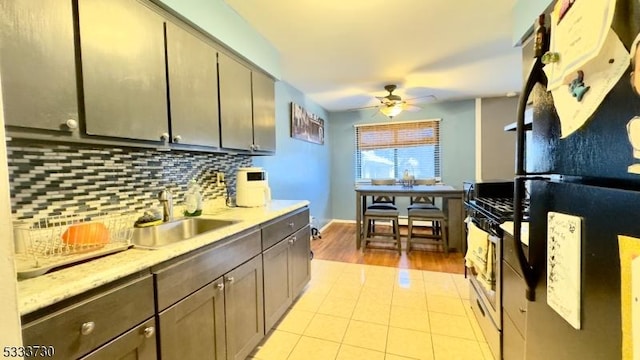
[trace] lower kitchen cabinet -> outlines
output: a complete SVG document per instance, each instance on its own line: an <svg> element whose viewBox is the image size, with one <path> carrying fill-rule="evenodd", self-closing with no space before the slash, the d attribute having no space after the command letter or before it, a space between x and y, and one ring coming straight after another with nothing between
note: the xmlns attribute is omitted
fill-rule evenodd
<svg viewBox="0 0 640 360"><path fill-rule="evenodd" d="M260 342L264 336L263 280L262 255L258 255L251 260L224 275L225 311L226 319L228 360L236 360L245 359Z"/></svg>
<svg viewBox="0 0 640 360"><path fill-rule="evenodd" d="M152 360L157 359L155 322L154 318L149 320L134 328L81 359L84 360L102 360L125 359Z"/></svg>
<svg viewBox="0 0 640 360"><path fill-rule="evenodd" d="M305 226L292 235L284 239L264 252L263 256L264 278L265 333L269 331L287 310L292 303L294 298L302 291L310 279L310 262L309 258L310 250L310 233L309 226Z"/></svg>
<svg viewBox="0 0 640 360"><path fill-rule="evenodd" d="M293 238L294 241L292 245L292 278L294 299L301 292L310 280L311 273L310 270L310 227L306 226L296 233Z"/></svg>
<svg viewBox="0 0 640 360"><path fill-rule="evenodd" d="M160 351L163 359L201 359L224 360L226 356L224 293L224 285L221 277L159 314L160 334Z"/></svg>
<svg viewBox="0 0 640 360"><path fill-rule="evenodd" d="M52 346L55 350L54 359L75 359L90 354L89 359L119 358L115 355L142 354L142 359L155 357L155 331L153 321L148 321L154 314L154 294L152 277L147 274L124 281L119 281L75 298L42 310L23 318L23 345L28 346L41 345Z"/></svg>
<svg viewBox="0 0 640 360"><path fill-rule="evenodd" d="M264 279L264 300L265 322L265 332L268 332L286 311L293 301L292 276L291 246L290 239L284 239L264 252L263 257Z"/></svg>

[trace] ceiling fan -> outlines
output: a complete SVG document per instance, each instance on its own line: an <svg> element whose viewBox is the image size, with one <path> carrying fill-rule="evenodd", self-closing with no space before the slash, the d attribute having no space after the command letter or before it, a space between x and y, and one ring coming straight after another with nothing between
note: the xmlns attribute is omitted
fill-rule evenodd
<svg viewBox="0 0 640 360"><path fill-rule="evenodd" d="M392 93L397 89L397 85L390 84L383 87L389 94L385 96L375 96L380 101L379 105L362 108L361 109L378 107L378 111L391 118L398 115L403 111L417 111L421 109L420 107L408 103L420 99L431 98L435 99L436 97L432 95L425 96L404 100L398 95Z"/></svg>

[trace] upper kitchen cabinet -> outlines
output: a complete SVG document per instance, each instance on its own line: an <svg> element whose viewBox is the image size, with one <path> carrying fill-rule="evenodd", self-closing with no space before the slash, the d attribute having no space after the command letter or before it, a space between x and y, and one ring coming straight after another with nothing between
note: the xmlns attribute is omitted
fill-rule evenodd
<svg viewBox="0 0 640 360"><path fill-rule="evenodd" d="M275 134L275 98L274 81L269 77L261 73L252 71L253 107L253 129L254 145L256 150L265 151L276 151Z"/></svg>
<svg viewBox="0 0 640 360"><path fill-rule="evenodd" d="M181 144L220 147L220 142L218 106L218 81L216 57L217 50L191 32L173 23L166 23L167 61L168 70L172 142Z"/></svg>
<svg viewBox="0 0 640 360"><path fill-rule="evenodd" d="M222 148L256 151L275 151L275 120L274 97L274 82L268 77L247 67L225 54L218 53L220 104L221 142Z"/></svg>
<svg viewBox="0 0 640 360"><path fill-rule="evenodd" d="M136 0L79 0L78 5L86 129L87 134L114 137L159 141L168 135L168 113L165 59L164 18L144 4Z"/></svg>
<svg viewBox="0 0 640 360"><path fill-rule="evenodd" d="M66 0L34 1L30 0L0 1L0 51L2 58L0 62L5 124L11 126L51 130L69 130L77 127L78 119L78 108L73 23L72 1Z"/></svg>
<svg viewBox="0 0 640 360"><path fill-rule="evenodd" d="M218 54L219 77L220 107L221 143L223 148L246 150L253 150L253 129L252 110L251 87L251 70L223 53Z"/></svg>

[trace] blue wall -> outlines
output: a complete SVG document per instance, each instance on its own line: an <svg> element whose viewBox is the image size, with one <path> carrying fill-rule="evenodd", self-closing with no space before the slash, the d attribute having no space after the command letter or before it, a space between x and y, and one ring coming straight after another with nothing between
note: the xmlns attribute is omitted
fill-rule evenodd
<svg viewBox="0 0 640 360"><path fill-rule="evenodd" d="M475 100L464 100L421 105L422 109L418 112L404 112L393 119L399 121L420 120L438 118L442 119L440 127L442 162L441 167L442 181L446 184L462 189L462 181L474 179L475 173ZM354 185L355 181L354 162L355 141L354 136L354 124L385 122L391 121L381 114L373 115L373 110L355 112L351 111L331 113L329 137L331 142L331 216L336 219L355 220L355 198Z"/></svg>
<svg viewBox="0 0 640 360"><path fill-rule="evenodd" d="M311 202L310 208L312 216L316 218L315 226L319 228L326 224L332 218L330 206L330 191L331 165L330 150L333 145L332 136L328 136L332 124L328 120L328 114L324 109L308 99L305 95L285 82L278 81L275 87L276 117L276 156L253 157L253 165L266 168L273 199L305 199ZM290 138L290 105L292 101L308 111L317 115L325 120L325 141L324 146Z"/></svg>

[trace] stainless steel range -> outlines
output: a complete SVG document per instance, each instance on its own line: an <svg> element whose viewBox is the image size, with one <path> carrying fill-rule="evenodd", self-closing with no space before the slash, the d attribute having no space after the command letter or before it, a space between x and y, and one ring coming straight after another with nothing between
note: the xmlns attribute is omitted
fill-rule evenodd
<svg viewBox="0 0 640 360"><path fill-rule="evenodd" d="M513 182L504 181L502 182L488 182L464 183L465 197L465 206L468 218L482 233L492 243L487 245L487 262L489 266L484 273L479 273L476 267L468 267L466 271L471 283L470 296L471 305L489 346L496 359L501 359L502 300L502 285L501 280L502 264L503 230L499 227L502 223L513 219Z"/></svg>

